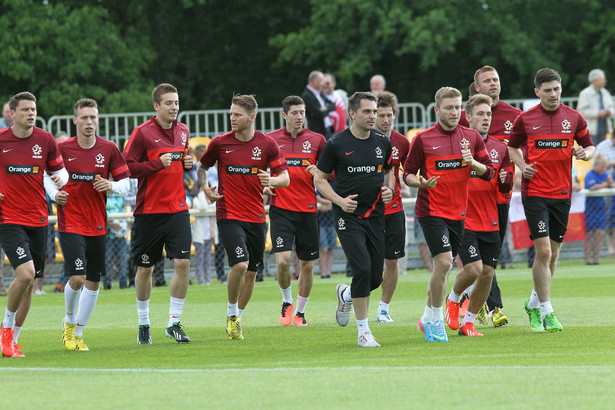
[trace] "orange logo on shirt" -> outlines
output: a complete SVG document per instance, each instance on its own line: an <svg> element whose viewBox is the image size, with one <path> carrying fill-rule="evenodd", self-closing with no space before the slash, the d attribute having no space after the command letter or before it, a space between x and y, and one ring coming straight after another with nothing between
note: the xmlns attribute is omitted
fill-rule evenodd
<svg viewBox="0 0 615 410"><path fill-rule="evenodd" d="M258 174L259 168L257 167L252 167L251 169L251 173L254 174Z"/></svg>

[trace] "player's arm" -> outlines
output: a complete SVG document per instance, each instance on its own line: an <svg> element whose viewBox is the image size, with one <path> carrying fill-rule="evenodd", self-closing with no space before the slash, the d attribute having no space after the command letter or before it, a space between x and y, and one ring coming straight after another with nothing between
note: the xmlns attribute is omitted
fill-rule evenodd
<svg viewBox="0 0 615 410"><path fill-rule="evenodd" d="M55 171L51 171L50 180L56 185L58 189L60 189L68 182L69 176L68 172L67 171L63 166L61 169ZM46 172L45 175L49 175Z"/></svg>
<svg viewBox="0 0 615 410"><path fill-rule="evenodd" d="M290 184L290 180L288 171L286 170L280 172L275 176L270 178L270 186L274 188L279 188L286 187Z"/></svg>
<svg viewBox="0 0 615 410"><path fill-rule="evenodd" d="M215 192L217 186L215 185L209 188L208 167L202 166L198 168L197 176L198 174L197 182L197 186L201 186L206 196L212 204L223 197Z"/></svg>
<svg viewBox="0 0 615 410"><path fill-rule="evenodd" d="M573 149L573 154L575 158L580 160L587 161L591 160L594 155L595 151L595 146L591 145L585 147L579 146L574 146Z"/></svg>
<svg viewBox="0 0 615 410"><path fill-rule="evenodd" d="M44 187L46 192L49 197L59 205L65 205L67 202L67 198L69 194L65 191L60 191L57 184L47 172L44 172L43 178Z"/></svg>
<svg viewBox="0 0 615 410"><path fill-rule="evenodd" d="M357 208L358 202L354 199L359 195L353 194L345 198L343 198L337 194L328 182L328 178L330 174L326 174L318 168L314 177L314 185L320 193L324 197L341 208L345 213L352 213Z"/></svg>
<svg viewBox="0 0 615 410"><path fill-rule="evenodd" d="M385 170L384 177L384 182L381 188L381 197L384 203L386 204L390 203L395 193L395 175L394 168L390 168L392 169Z"/></svg>
<svg viewBox="0 0 615 410"><path fill-rule="evenodd" d="M145 157L146 150L140 129L135 129L123 154L124 159L129 169L132 178L140 178L152 175L170 166L172 153L167 153L159 157L150 160Z"/></svg>

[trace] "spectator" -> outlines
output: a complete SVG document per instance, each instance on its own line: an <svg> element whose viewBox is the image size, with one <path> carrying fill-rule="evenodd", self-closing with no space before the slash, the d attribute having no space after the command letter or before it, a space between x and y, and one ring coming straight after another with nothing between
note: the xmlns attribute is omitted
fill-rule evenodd
<svg viewBox="0 0 615 410"><path fill-rule="evenodd" d="M327 98L335 103L336 107L335 111L331 112L329 115L333 122L333 133L335 134L344 130L347 125L347 117L346 113L347 107L347 93L342 90L336 90L336 81L334 75L327 72L324 76L322 89L324 94Z"/></svg>
<svg viewBox="0 0 615 410"><path fill-rule="evenodd" d="M104 277L104 289L108 290L112 288L112 270L114 259L117 264L117 275L120 289L128 288L128 280L127 276L128 268L128 254L129 246L126 237L128 229L128 221L125 219L108 219L108 230L107 235L105 264L106 268L106 274ZM114 213L121 213L126 212L123 196L113 194L108 196L106 205L107 215Z"/></svg>
<svg viewBox="0 0 615 410"><path fill-rule="evenodd" d="M370 85L371 93L373 94L377 94L377 93L385 90L386 86L386 82L385 78L381 75L379 74L375 74L377 75L372 76L370 80Z"/></svg>
<svg viewBox="0 0 615 410"><path fill-rule="evenodd" d="M215 222L213 216L196 216L193 225L193 243L195 250L195 274L199 285L210 285L211 257L212 246L215 235ZM193 208L200 210L214 209L215 206L207 199L201 187L198 188L198 193L193 200Z"/></svg>
<svg viewBox="0 0 615 410"><path fill-rule="evenodd" d="M7 128L13 125L13 119L11 115L10 114L10 110L8 102L4 104L2 114L2 118L0 118L0 130L3 129Z"/></svg>
<svg viewBox="0 0 615 410"><path fill-rule="evenodd" d="M301 96L306 106L307 128L315 132L324 135L326 139L330 138L333 134L333 121L329 116L330 113L336 110L336 105L323 94L322 89L322 85L324 77L323 73L319 71L312 71L308 77L308 83Z"/></svg>
<svg viewBox="0 0 615 410"><path fill-rule="evenodd" d="M586 265L597 265L599 261L606 224L606 203L604 197L586 197L585 213L586 225L586 237L583 247ZM604 156L600 155L595 157L592 170L587 173L584 180L585 188L591 191L607 188L612 186L612 178L606 173L607 165L607 161Z"/></svg>
<svg viewBox="0 0 615 410"><path fill-rule="evenodd" d="M582 91L579 95L577 110L581 113L587 122L592 141L596 145L605 140L607 134L610 130L610 124L609 119L612 115L615 107L611 95L608 90L604 87L606 83L606 77L604 71L600 69L594 69L589 72L588 78L590 85Z"/></svg>

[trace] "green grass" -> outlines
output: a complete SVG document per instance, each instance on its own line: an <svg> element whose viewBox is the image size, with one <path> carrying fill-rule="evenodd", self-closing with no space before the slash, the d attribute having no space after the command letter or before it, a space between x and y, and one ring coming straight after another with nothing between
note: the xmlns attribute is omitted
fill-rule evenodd
<svg viewBox="0 0 615 410"><path fill-rule="evenodd" d="M65 312L61 294L34 296L32 307L20 339L26 359L0 359L0 383L4 408L309 408L610 408L614 401L615 355L612 315L615 310L614 261L604 260L600 266L585 266L579 261L561 263L552 286L552 303L565 330L559 334L532 333L522 306L532 287L529 268L497 271L510 324L500 328L478 326L485 338L460 337L449 330L449 343L427 343L415 325L423 310L428 274L420 269L401 277L390 311L395 323L379 324L374 321L380 290L373 292L370 319L372 331L382 347L378 349L359 349L356 345L357 332L353 321L344 329L335 324L335 284L348 279L340 274L329 280L316 279L306 312L310 326L303 328L279 326L280 295L276 282L270 277L258 284L242 320L245 341L230 341L225 334L226 286L191 286L181 323L193 342L180 346L164 336L169 300L169 287L153 289L151 305L153 346L136 345L136 307L134 290L101 291L98 304L84 334L91 352L69 352L61 345L61 321Z"/></svg>

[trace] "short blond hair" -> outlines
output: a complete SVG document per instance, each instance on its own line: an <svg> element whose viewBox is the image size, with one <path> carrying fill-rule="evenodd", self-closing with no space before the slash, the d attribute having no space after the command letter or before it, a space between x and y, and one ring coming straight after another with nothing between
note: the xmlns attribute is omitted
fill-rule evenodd
<svg viewBox="0 0 615 410"><path fill-rule="evenodd" d="M448 98L461 98L462 96L461 92L457 89L452 87L442 87L436 92L435 97L435 105L439 108L441 103L443 99Z"/></svg>
<svg viewBox="0 0 615 410"><path fill-rule="evenodd" d="M465 106L466 113L472 115L474 107L483 104L487 104L491 108L493 99L489 96L480 93L474 95L470 97Z"/></svg>

